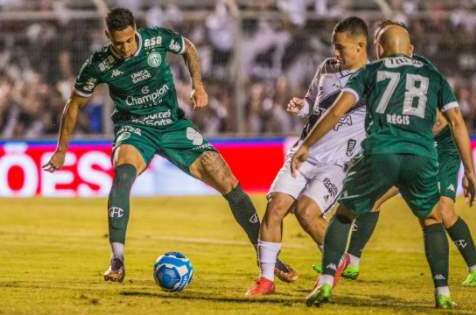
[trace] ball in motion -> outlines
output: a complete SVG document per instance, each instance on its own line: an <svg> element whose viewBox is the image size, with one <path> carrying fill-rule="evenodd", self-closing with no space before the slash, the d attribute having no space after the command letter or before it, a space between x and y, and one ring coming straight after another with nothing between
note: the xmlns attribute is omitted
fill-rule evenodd
<svg viewBox="0 0 476 315"><path fill-rule="evenodd" d="M154 264L153 275L156 283L163 289L167 291L176 292L181 291L191 282L193 274L193 268L190 260L184 255L178 252L168 252L158 257Z"/></svg>

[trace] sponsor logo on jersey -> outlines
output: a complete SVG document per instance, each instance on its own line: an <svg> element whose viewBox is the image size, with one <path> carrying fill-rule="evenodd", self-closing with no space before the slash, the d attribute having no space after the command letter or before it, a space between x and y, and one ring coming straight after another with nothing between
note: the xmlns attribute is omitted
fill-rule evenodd
<svg viewBox="0 0 476 315"><path fill-rule="evenodd" d="M95 78L89 78L85 83L83 87L83 90L86 92L92 92L94 89L96 85L98 80Z"/></svg>
<svg viewBox="0 0 476 315"><path fill-rule="evenodd" d="M120 218L124 216L125 212L122 208L118 207L110 207L109 210L109 217L112 218Z"/></svg>
<svg viewBox="0 0 476 315"><path fill-rule="evenodd" d="M112 73L111 74L111 78L114 78L119 76L123 74L123 72L118 69L113 69Z"/></svg>
<svg viewBox="0 0 476 315"><path fill-rule="evenodd" d="M130 134L131 133L137 134L137 135L141 136L141 130L139 128L135 128L131 126L125 125L126 126L122 126L118 131L117 134L125 133L126 132ZM127 136L130 137L130 136L131 135Z"/></svg>
<svg viewBox="0 0 476 315"><path fill-rule="evenodd" d="M386 117L387 123L398 125L409 125L410 123L410 117L407 115L391 114L387 114Z"/></svg>
<svg viewBox="0 0 476 315"><path fill-rule="evenodd" d="M115 60L113 56L111 55L110 55L100 63L99 64L98 66L100 71L103 72L107 71L107 70L111 69L112 65L113 65Z"/></svg>
<svg viewBox="0 0 476 315"><path fill-rule="evenodd" d="M355 147L356 147L357 141L354 139L349 139L347 143L346 155L349 157L351 157L353 155Z"/></svg>
<svg viewBox="0 0 476 315"><path fill-rule="evenodd" d="M131 79L134 84L148 79L152 77L151 73L146 69L139 71L132 74L131 75Z"/></svg>
<svg viewBox="0 0 476 315"><path fill-rule="evenodd" d="M140 97L130 96L129 95L126 99L126 103L128 106L143 105L156 105L162 102L163 97L169 90L170 89L167 84L164 84L161 88L156 90L152 93L150 93Z"/></svg>
<svg viewBox="0 0 476 315"><path fill-rule="evenodd" d="M338 131L339 129L340 128L344 126L352 126L352 119L351 115L346 115L342 117L341 117L336 125L334 126L333 130Z"/></svg>
<svg viewBox="0 0 476 315"><path fill-rule="evenodd" d="M151 52L153 53L150 53L147 59L147 62L150 67L159 67L161 63L161 57L160 53L155 52Z"/></svg>
<svg viewBox="0 0 476 315"><path fill-rule="evenodd" d="M152 48L156 46L160 46L162 43L162 38L161 36L157 36L149 39L145 39L144 43L144 47L147 48Z"/></svg>
<svg viewBox="0 0 476 315"><path fill-rule="evenodd" d="M172 51L177 53L180 52L181 48L181 45L177 42L175 40L171 40L171 41L168 48Z"/></svg>
<svg viewBox="0 0 476 315"><path fill-rule="evenodd" d="M193 128L189 127L187 127L186 132L186 136L191 142L192 140L193 145L197 146L202 145L203 141L203 136L197 131Z"/></svg>
<svg viewBox="0 0 476 315"><path fill-rule="evenodd" d="M148 115L136 117L131 119L131 122L144 125L157 127L169 125L173 123L172 117L172 113L170 109L166 110L168 111L165 111L154 113Z"/></svg>
<svg viewBox="0 0 476 315"><path fill-rule="evenodd" d="M337 186L333 184L329 178L324 178L323 183L326 188L331 196L334 197L336 197L338 192Z"/></svg>

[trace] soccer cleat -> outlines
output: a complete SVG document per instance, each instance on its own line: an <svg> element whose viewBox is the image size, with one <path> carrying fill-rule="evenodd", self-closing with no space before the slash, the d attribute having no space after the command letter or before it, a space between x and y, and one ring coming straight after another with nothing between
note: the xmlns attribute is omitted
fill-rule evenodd
<svg viewBox="0 0 476 315"><path fill-rule="evenodd" d="M123 261L118 258L113 258L112 260L111 258L111 263L108 269L104 274L104 280L107 281L117 282L121 282L124 280L125 274L125 267Z"/></svg>
<svg viewBox="0 0 476 315"><path fill-rule="evenodd" d="M330 298L332 294L332 286L329 284L324 284L320 287L316 282L316 285L311 293L306 297L305 302L307 306L320 306L321 304L329 302Z"/></svg>
<svg viewBox="0 0 476 315"><path fill-rule="evenodd" d="M313 263L312 268L315 272L320 274L320 272L321 274L323 270L322 265L321 263L316 263L318 264L314 264Z"/></svg>
<svg viewBox="0 0 476 315"><path fill-rule="evenodd" d="M463 281L462 285L465 286L476 286L476 271L469 273L465 280Z"/></svg>
<svg viewBox="0 0 476 315"><path fill-rule="evenodd" d="M441 309L451 309L455 308L457 304L453 301L451 299L449 296L441 295L436 295L435 298L435 307Z"/></svg>
<svg viewBox="0 0 476 315"><path fill-rule="evenodd" d="M360 270L360 267L355 265L348 265L342 273L342 277L348 279L352 280L356 280L358 278Z"/></svg>
<svg viewBox="0 0 476 315"><path fill-rule="evenodd" d="M274 282L270 280L263 277L260 278L260 279L256 281L255 286L251 288L247 291L245 295L248 297L255 297L272 294L276 291L275 290Z"/></svg>
<svg viewBox="0 0 476 315"><path fill-rule="evenodd" d="M291 283L297 280L298 279L298 275L296 271L288 265L278 260L275 267L274 272L275 276L279 279L284 282Z"/></svg>

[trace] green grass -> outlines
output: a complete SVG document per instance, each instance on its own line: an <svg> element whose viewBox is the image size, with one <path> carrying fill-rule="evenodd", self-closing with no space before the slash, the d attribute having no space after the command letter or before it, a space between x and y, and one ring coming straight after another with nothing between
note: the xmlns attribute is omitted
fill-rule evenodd
<svg viewBox="0 0 476 315"><path fill-rule="evenodd" d="M294 284L277 283L277 295L250 301L243 295L256 278L258 272L253 251L246 241L245 236L234 221L224 200L218 197L175 197L133 200L126 255L127 276L124 284L106 283L101 279L109 261L105 199L2 199L0 203L0 314L241 314L427 314L431 312L444 313L433 309L433 295L432 282L423 252L422 233L416 221L400 199L396 198L387 204L375 233L364 256L361 277L356 281L341 281L334 293L332 303L318 309L308 309L302 300L312 287L316 277L310 266L321 258L315 246L299 227L295 219L290 215L285 222L284 244L281 257L300 273L300 279ZM153 263L157 256L168 250L182 251L192 260L195 272L192 284L182 293L174 294L163 292L154 283L151 272ZM452 244L451 249L451 292L458 305L457 314L476 314L474 302L476 288L464 288L460 284L466 275L464 263ZM476 230L476 213L459 201L458 209L472 229ZM265 205L264 195L255 195L254 200L261 212Z"/></svg>

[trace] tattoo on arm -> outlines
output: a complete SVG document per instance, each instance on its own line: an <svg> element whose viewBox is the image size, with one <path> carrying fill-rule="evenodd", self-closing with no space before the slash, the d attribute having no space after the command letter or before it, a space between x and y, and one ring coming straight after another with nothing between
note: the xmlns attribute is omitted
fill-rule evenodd
<svg viewBox="0 0 476 315"><path fill-rule="evenodd" d="M193 43L190 40L186 39L185 40L186 49L184 55L184 59L190 73L192 81L192 85L194 88L200 85L203 85L200 67L200 63L197 50Z"/></svg>

